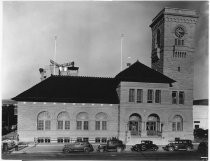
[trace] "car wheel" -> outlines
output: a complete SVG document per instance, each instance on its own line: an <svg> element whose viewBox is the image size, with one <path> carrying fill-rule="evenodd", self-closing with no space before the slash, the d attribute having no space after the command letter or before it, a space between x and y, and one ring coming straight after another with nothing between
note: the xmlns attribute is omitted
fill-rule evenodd
<svg viewBox="0 0 210 161"><path fill-rule="evenodd" d="M117 147L117 152L122 152L122 148L121 147Z"/></svg>
<svg viewBox="0 0 210 161"><path fill-rule="evenodd" d="M104 152L104 151L103 147L102 149L99 149L99 152Z"/></svg>
<svg viewBox="0 0 210 161"><path fill-rule="evenodd" d="M169 147L168 150L170 151L174 151L174 148L173 147Z"/></svg>
<svg viewBox="0 0 210 161"><path fill-rule="evenodd" d="M157 151L159 149L156 147L152 147L151 150L153 151Z"/></svg>
<svg viewBox="0 0 210 161"><path fill-rule="evenodd" d="M186 149L187 151L191 151L191 147L188 146Z"/></svg>
<svg viewBox="0 0 210 161"><path fill-rule="evenodd" d="M144 146L142 146L140 150L142 151L146 151L146 147Z"/></svg>
<svg viewBox="0 0 210 161"><path fill-rule="evenodd" d="M90 151L90 149L89 148L85 148L84 151L85 152L89 153Z"/></svg>

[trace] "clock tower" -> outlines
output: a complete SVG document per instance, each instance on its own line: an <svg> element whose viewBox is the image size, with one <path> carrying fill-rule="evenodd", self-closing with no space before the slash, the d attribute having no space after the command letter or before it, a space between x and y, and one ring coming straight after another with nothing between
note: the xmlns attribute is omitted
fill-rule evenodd
<svg viewBox="0 0 210 161"><path fill-rule="evenodd" d="M193 89L193 70L194 66L193 62L194 50L194 36L196 24L198 17L197 13L193 10L170 8L166 7L154 18L150 26L152 31L152 45L151 60L151 64L152 68L177 81L173 86L174 89L191 90Z"/></svg>

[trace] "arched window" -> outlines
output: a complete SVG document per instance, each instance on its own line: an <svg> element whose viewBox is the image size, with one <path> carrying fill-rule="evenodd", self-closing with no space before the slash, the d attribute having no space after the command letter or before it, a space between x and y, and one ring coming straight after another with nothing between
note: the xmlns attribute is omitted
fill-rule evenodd
<svg viewBox="0 0 210 161"><path fill-rule="evenodd" d="M66 111L62 111L64 112L59 113L57 117L57 129L60 130L69 130L70 128L70 119L69 115Z"/></svg>
<svg viewBox="0 0 210 161"><path fill-rule="evenodd" d="M157 136L161 135L161 130L162 132L161 128L160 119L158 115L156 114L152 114L148 116L148 120L146 126L147 131L147 135L156 136L157 134Z"/></svg>
<svg viewBox="0 0 210 161"><path fill-rule="evenodd" d="M42 112L40 112L37 117L37 130L50 130L51 126L51 120L50 122L51 118L48 112L44 111Z"/></svg>
<svg viewBox="0 0 210 161"><path fill-rule="evenodd" d="M95 120L96 118L95 125L95 130L107 130L107 114L106 114L102 112L101 112L97 114L96 113Z"/></svg>
<svg viewBox="0 0 210 161"><path fill-rule="evenodd" d="M140 115L136 113L132 113L134 114L130 115L129 120L129 125L128 123L129 128L128 126L130 133L131 131L131 135L141 135L141 130L142 120Z"/></svg>
<svg viewBox="0 0 210 161"><path fill-rule="evenodd" d="M88 113L84 112L80 112L76 117L77 123L76 129L79 130L88 130L89 128L89 123L88 118L89 120Z"/></svg>
<svg viewBox="0 0 210 161"><path fill-rule="evenodd" d="M183 131L183 118L179 115L175 115L172 122L172 131Z"/></svg>

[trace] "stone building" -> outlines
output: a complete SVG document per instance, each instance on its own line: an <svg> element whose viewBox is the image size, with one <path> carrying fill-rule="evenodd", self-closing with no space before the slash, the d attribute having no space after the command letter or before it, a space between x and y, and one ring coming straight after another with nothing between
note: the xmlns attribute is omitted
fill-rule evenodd
<svg viewBox="0 0 210 161"><path fill-rule="evenodd" d="M146 139L153 140L157 145L166 144L169 140L173 140L176 138L193 139L193 119L192 115L193 97L193 58L194 50L193 46L194 34L196 23L198 17L195 11L189 10L169 8L164 8L153 20L150 26L152 30L152 46L151 59L152 69L146 66L138 61L119 73L113 78L84 77L80 76L52 76L48 78L15 97L13 99L18 101L18 132L20 140L25 141L35 141L48 143L55 142L59 143L80 140L88 140L95 143L104 142L111 137L117 137L124 141L127 145L131 145Z"/></svg>
<svg viewBox="0 0 210 161"><path fill-rule="evenodd" d="M205 129L203 130L209 129L209 125L208 121L209 122L208 118L209 110L208 99L202 99L200 100L194 100L193 103L193 121L194 129L200 128Z"/></svg>

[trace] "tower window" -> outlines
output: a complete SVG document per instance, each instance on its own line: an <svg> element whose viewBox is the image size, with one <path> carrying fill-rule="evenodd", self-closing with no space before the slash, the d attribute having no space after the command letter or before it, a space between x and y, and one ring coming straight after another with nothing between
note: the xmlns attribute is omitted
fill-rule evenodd
<svg viewBox="0 0 210 161"><path fill-rule="evenodd" d="M184 44L184 40L176 39L175 40L175 45L178 46L183 46Z"/></svg>
<svg viewBox="0 0 210 161"><path fill-rule="evenodd" d="M158 29L157 32L157 37L155 38L157 38L156 42L158 49L160 46L160 42L161 42L160 38L161 32L160 34L160 29Z"/></svg>
<svg viewBox="0 0 210 161"><path fill-rule="evenodd" d="M147 103L152 103L153 101L153 90L149 89L148 91L147 98Z"/></svg>
<svg viewBox="0 0 210 161"><path fill-rule="evenodd" d="M134 102L135 100L134 101L135 95L135 89L130 89L129 92L129 102Z"/></svg>
<svg viewBox="0 0 210 161"><path fill-rule="evenodd" d="M180 67L178 67L178 71L180 72Z"/></svg>
<svg viewBox="0 0 210 161"><path fill-rule="evenodd" d="M177 91L172 91L172 104L177 104Z"/></svg>
<svg viewBox="0 0 210 161"><path fill-rule="evenodd" d="M143 90L141 89L137 89L137 103L142 103L143 101L142 102L143 98Z"/></svg>
<svg viewBox="0 0 210 161"><path fill-rule="evenodd" d="M185 92L181 91L179 93L179 104L184 104L184 93Z"/></svg>

